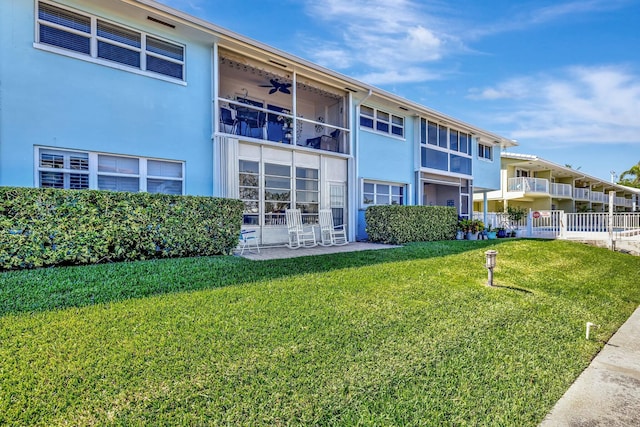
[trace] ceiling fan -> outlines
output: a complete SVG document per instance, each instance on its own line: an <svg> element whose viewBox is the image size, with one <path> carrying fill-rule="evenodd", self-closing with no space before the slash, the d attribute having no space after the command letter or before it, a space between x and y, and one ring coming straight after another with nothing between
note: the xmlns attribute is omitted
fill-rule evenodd
<svg viewBox="0 0 640 427"><path fill-rule="evenodd" d="M281 93L289 94L291 93L289 89L287 89L293 85L290 83L282 83L277 79L270 79L270 84L266 85L260 85L260 87L272 87L268 94L273 94L278 91L283 92Z"/></svg>

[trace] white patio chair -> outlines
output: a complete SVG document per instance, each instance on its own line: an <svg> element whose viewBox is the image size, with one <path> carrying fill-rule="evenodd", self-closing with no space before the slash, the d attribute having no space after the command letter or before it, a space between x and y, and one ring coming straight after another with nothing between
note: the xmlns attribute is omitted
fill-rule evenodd
<svg viewBox="0 0 640 427"><path fill-rule="evenodd" d="M298 209L288 209L285 211L289 240L289 248L294 249L301 247L313 247L317 245L315 234L315 230L313 226L307 226L303 225L301 211Z"/></svg>
<svg viewBox="0 0 640 427"><path fill-rule="evenodd" d="M321 245L325 246L338 245L344 245L348 244L346 232L344 225L334 226L332 211L329 209L323 209L319 211L319 217L321 241Z"/></svg>
<svg viewBox="0 0 640 427"><path fill-rule="evenodd" d="M260 249L259 247L258 240L255 234L255 230L241 230L239 239L241 247L240 255L243 255L245 248L251 253L252 251L251 247L253 246L258 253L260 253Z"/></svg>

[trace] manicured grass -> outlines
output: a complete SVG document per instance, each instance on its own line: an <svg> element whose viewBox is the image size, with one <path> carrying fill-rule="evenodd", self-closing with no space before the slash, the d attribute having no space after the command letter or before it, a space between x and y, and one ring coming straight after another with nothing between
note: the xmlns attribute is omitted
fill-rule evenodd
<svg viewBox="0 0 640 427"><path fill-rule="evenodd" d="M3 273L0 278L0 425L537 425L602 346L640 303L640 289L636 284L640 268L640 258L568 242L513 240L501 241L424 243L397 249L263 262L254 262L232 257L183 259ZM492 247L499 251L494 288L485 287L484 251ZM600 325L591 341L583 339L587 320Z"/></svg>

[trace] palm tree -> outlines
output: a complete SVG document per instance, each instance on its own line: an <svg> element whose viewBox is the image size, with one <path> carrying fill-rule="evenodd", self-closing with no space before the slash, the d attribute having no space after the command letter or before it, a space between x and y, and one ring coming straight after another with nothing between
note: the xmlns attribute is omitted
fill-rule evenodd
<svg viewBox="0 0 640 427"><path fill-rule="evenodd" d="M637 188L640 188L640 161L635 165L630 168L630 169L623 172L622 173L618 182L619 184Z"/></svg>

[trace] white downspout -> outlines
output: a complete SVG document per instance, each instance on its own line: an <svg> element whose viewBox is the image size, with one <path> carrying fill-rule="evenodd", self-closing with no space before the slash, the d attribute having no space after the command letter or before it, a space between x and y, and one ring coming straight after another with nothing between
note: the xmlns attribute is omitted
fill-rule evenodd
<svg viewBox="0 0 640 427"><path fill-rule="evenodd" d="M219 102L218 98L219 78L218 49L218 43L214 43L212 49L211 89L211 94L213 105L213 114L211 114L212 126L211 140L212 148L212 158L213 164L212 177L214 181L212 188L212 195L218 197L223 196L222 191L222 178L220 149L217 139L216 141L217 128L219 121Z"/></svg>

